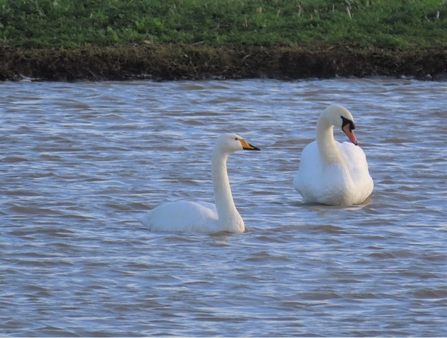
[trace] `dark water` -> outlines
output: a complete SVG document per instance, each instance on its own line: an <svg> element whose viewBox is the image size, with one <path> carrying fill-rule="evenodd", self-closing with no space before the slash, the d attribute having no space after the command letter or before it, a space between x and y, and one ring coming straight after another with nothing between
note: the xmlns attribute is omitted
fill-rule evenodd
<svg viewBox="0 0 447 338"><path fill-rule="evenodd" d="M0 178L2 188L0 214L0 336L118 336L165 335L200 336L447 336L447 201L447 83L376 78L288 82L264 80L186 82L0 83ZM292 185L302 148L314 138L317 115L330 103L341 103L353 113L357 126L356 135L367 157L376 188L365 206L342 208L302 204ZM210 154L218 134L229 131L240 134L263 151L231 154L228 164L234 199L249 231L243 234L224 235L151 233L132 217L168 200L195 199L212 202ZM334 137L343 142L347 137L337 130Z"/></svg>

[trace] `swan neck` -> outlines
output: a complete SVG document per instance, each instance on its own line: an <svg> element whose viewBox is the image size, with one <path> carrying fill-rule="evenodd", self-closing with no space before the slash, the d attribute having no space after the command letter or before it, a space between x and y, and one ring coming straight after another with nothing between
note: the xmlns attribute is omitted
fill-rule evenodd
<svg viewBox="0 0 447 338"><path fill-rule="evenodd" d="M214 193L215 203L219 219L219 223L230 231L234 231L233 227L243 225L242 219L235 206L232 195L228 176L226 162L227 162L228 154L214 149L212 159L212 174Z"/></svg>
<svg viewBox="0 0 447 338"><path fill-rule="evenodd" d="M333 136L333 126L324 115L321 115L318 120L317 124L316 133L316 138L317 144L321 159L326 163L342 162L342 158Z"/></svg>

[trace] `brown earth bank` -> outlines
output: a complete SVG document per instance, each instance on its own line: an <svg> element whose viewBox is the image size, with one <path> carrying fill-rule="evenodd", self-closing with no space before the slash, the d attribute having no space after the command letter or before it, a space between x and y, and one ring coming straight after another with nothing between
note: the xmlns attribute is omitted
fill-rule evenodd
<svg viewBox="0 0 447 338"><path fill-rule="evenodd" d="M311 49L307 48L278 46L274 47L246 46L234 46L212 47L199 44L189 45L133 45L104 47L88 46L79 49L41 48L28 49L0 46L0 81L11 80L20 80L26 78L45 81L108 80L150 79L161 80L200 79L224 79L265 78L289 80L293 79L347 77L386 76L398 77L402 76L413 77L420 79L447 80L447 52L444 48L402 51L373 48L360 49L352 47L338 46L319 46Z"/></svg>

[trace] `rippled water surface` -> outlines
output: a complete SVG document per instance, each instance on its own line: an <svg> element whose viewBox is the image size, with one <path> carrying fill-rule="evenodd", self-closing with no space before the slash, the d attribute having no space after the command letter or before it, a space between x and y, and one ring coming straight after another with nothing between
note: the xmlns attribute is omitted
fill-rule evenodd
<svg viewBox="0 0 447 338"><path fill-rule="evenodd" d="M447 82L420 82L415 80L378 78L286 82L267 80L180 82L145 82L54 83L40 82L0 83L0 176L2 190L0 208L0 334L17 336L170 335L195 336L343 336L447 336L447 288L447 185ZM304 204L291 185L303 147L314 139L316 118L331 103L342 103L353 113L356 123L356 135L367 157L376 188L364 206L344 208ZM234 200L248 228L245 234L190 234L149 232L134 217L165 201L184 199L213 201L209 156L217 136L224 131L236 132L263 151L230 154L228 165ZM335 139L348 140L341 131L335 130Z"/></svg>

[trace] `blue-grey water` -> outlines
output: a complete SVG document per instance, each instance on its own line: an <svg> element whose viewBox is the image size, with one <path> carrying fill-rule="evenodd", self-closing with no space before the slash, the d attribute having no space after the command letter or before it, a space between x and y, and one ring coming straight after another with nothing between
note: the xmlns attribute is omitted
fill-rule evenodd
<svg viewBox="0 0 447 338"><path fill-rule="evenodd" d="M270 80L153 82L149 81L80 83L0 82L0 336L139 336L147 335L218 336L447 336L447 82L423 82L410 79L373 78L294 81L288 82ZM365 205L345 208L303 204L292 185L303 147L315 138L315 123L320 112L331 103L341 103L354 114L357 138L367 157L376 188ZM189 199L213 202L210 167L211 150L218 135L223 132L236 132L263 151L231 153L228 164L234 199L248 229L244 234L152 233L133 218L168 200ZM349 141L341 131L335 130L336 140Z"/></svg>

